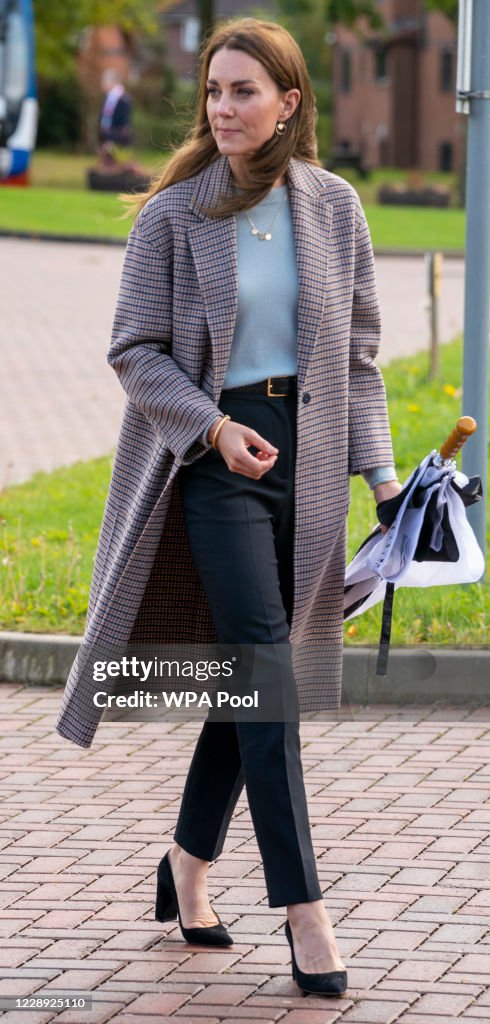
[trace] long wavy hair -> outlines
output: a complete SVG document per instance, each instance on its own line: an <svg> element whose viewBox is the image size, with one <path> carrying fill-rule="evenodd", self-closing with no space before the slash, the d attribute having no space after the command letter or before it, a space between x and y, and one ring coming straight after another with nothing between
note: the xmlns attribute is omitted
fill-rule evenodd
<svg viewBox="0 0 490 1024"><path fill-rule="evenodd" d="M279 24L253 18L229 19L217 27L209 37L200 56L197 111L195 121L181 145L176 149L168 162L152 181L147 191L136 196L122 196L136 215L154 195L173 184L196 175L219 157L220 153L210 127L206 109L207 97L206 84L212 57L219 49L241 50L260 62L281 91L297 88L300 92L301 98L293 114L288 118L286 131L281 135L275 133L257 151L243 158L243 191L232 196L220 195L217 206L200 208L208 216L225 216L251 207L262 200L273 186L274 182L286 172L290 158L295 157L320 167L316 131L318 114L315 97L304 58L300 48L290 33Z"/></svg>

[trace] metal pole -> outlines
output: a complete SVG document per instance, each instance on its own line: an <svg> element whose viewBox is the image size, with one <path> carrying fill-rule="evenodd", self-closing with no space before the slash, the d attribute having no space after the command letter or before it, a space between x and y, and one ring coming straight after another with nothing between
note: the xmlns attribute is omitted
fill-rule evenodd
<svg viewBox="0 0 490 1024"><path fill-rule="evenodd" d="M468 517L484 555L486 551L487 461L488 417L488 354L490 327L490 5L489 0L472 0L471 67L469 90L459 87L458 100L468 100L469 111L467 156L465 289L463 375L463 413L475 417L479 429L462 452L462 470L467 476L478 475L482 478L483 498L468 509ZM466 3L460 0L460 18L468 23Z"/></svg>
<svg viewBox="0 0 490 1024"><path fill-rule="evenodd" d="M426 253L426 261L428 269L428 282L429 302L430 324L430 361L429 380L438 380L440 375L439 354L439 302L441 291L442 265L442 253L438 252Z"/></svg>

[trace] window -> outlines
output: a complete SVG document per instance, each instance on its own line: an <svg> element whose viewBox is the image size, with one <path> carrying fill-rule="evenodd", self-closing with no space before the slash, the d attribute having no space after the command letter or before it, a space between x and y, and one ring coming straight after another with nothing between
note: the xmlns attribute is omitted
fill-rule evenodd
<svg viewBox="0 0 490 1024"><path fill-rule="evenodd" d="M453 88L453 77L454 55L452 51L446 50L440 54L440 89L444 92L451 92Z"/></svg>
<svg viewBox="0 0 490 1024"><path fill-rule="evenodd" d="M374 55L375 68L374 72L376 81L384 81L387 77L387 50L383 46L375 50Z"/></svg>
<svg viewBox="0 0 490 1024"><path fill-rule="evenodd" d="M193 53L197 52L199 46L200 30L200 19L195 17L186 18L181 27L181 42L182 50L186 52Z"/></svg>
<svg viewBox="0 0 490 1024"><path fill-rule="evenodd" d="M453 147L452 142L441 142L439 146L439 170L446 172L453 170Z"/></svg>
<svg viewBox="0 0 490 1024"><path fill-rule="evenodd" d="M344 49L341 54L341 86L342 92L347 93L351 91L352 83L352 57L350 51Z"/></svg>

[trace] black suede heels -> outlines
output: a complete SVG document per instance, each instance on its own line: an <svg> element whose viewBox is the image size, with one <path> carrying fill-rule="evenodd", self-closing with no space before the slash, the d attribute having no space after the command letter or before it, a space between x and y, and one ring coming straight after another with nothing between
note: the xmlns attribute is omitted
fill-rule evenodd
<svg viewBox="0 0 490 1024"><path fill-rule="evenodd" d="M300 970L296 962L291 928L288 920L286 920L285 927L285 932L291 949L292 959L292 976L304 993L331 996L340 996L347 990L347 974L346 970L340 970L324 973L306 973Z"/></svg>
<svg viewBox="0 0 490 1024"><path fill-rule="evenodd" d="M218 914L218 923L213 926L185 928L182 924L175 885L170 863L168 851L160 862L157 869L157 891L155 913L155 919L161 922L174 920L178 917L179 924L184 938L187 942L208 945L223 946L232 944L233 940L222 924Z"/></svg>

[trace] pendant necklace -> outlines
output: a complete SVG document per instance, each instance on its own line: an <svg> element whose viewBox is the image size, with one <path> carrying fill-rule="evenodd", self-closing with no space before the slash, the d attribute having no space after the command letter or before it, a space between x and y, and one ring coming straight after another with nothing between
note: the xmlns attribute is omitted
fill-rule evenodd
<svg viewBox="0 0 490 1024"><path fill-rule="evenodd" d="M251 233L260 240L265 240L270 241L272 238L271 230L281 210L282 205L278 203L278 208L269 227L265 232L261 232L253 222L250 217L247 211L243 211L251 227ZM286 194L283 198L282 202L286 202L287 196Z"/></svg>

